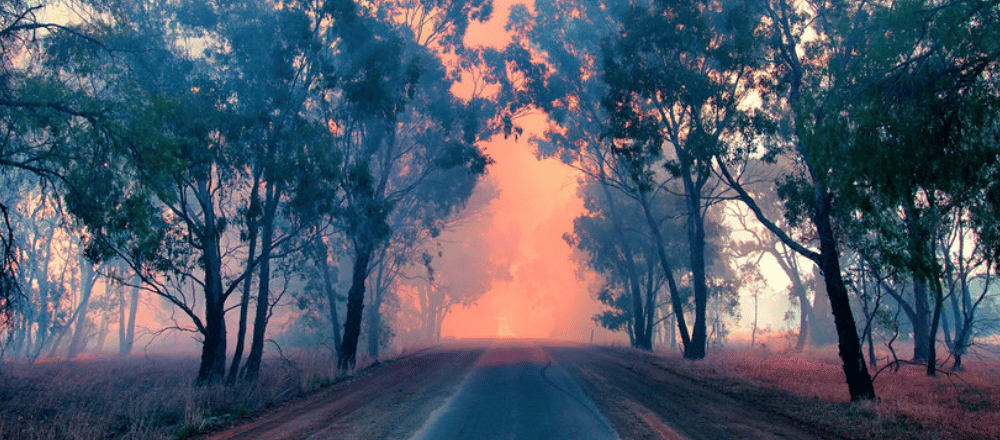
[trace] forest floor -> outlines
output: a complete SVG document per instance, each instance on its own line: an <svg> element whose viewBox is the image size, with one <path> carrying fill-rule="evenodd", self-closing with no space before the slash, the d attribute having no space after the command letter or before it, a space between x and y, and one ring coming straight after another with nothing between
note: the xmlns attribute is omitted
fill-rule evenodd
<svg viewBox="0 0 1000 440"><path fill-rule="evenodd" d="M34 364L4 363L0 369L0 438L20 439L171 438L251 438L283 432L291 439L312 435L341 438L408 438L462 386L462 380L492 342L474 341L415 351L335 380L325 356L300 356L293 361L271 359L255 386L195 387L192 383L198 359L187 356L158 356L41 362ZM968 359L963 373L942 372L937 378L926 378L922 367L910 366L882 371L874 382L879 401L850 405L836 353L828 349L804 353L770 351L766 349L723 349L698 362L687 362L674 353L649 353L628 348L536 342L550 359L570 373L623 438L868 438L877 439L1000 438L1000 362Z"/></svg>

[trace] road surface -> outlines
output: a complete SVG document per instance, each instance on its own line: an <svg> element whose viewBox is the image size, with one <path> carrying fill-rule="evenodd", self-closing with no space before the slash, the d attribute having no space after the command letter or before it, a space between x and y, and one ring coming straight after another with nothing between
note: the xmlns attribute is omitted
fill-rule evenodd
<svg viewBox="0 0 1000 440"><path fill-rule="evenodd" d="M534 344L512 344L508 342L493 345L482 355L458 389L448 402L433 413L426 423L412 438L418 440L471 439L583 439L606 440L618 438L612 426L588 396L584 394L575 381L560 365L556 365L543 349Z"/></svg>
<svg viewBox="0 0 1000 440"><path fill-rule="evenodd" d="M258 415L247 422L204 437L212 439L468 439L796 439L837 438L746 401L742 401L677 375L657 364L653 356L636 350L541 341L500 340L451 343L413 353L361 372L352 379Z"/></svg>

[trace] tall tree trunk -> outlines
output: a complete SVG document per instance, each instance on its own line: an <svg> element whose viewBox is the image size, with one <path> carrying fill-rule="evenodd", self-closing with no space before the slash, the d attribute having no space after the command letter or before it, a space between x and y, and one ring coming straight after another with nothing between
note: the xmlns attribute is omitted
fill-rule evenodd
<svg viewBox="0 0 1000 440"><path fill-rule="evenodd" d="M103 348L106 341L107 336L109 332L109 320L107 314L102 314L101 324L99 325L96 343L93 349L96 352L100 352Z"/></svg>
<svg viewBox="0 0 1000 440"><path fill-rule="evenodd" d="M929 295L926 283L917 276L913 276L913 291L914 295L913 308L913 314L911 318L911 322L913 334L913 345L914 343L912 362L923 363L929 359L930 353L929 343L930 325L929 321L930 313L930 308L928 299Z"/></svg>
<svg viewBox="0 0 1000 440"><path fill-rule="evenodd" d="M623 224L618 214L617 204L611 194L608 184L602 178L601 186L608 204L608 214L612 222L613 229L620 248L628 279L628 284L627 288L630 294L632 309L632 316L631 323L632 331L631 346L642 349L642 342L645 338L643 332L645 322L638 270L635 264L634 253L623 231Z"/></svg>
<svg viewBox="0 0 1000 440"><path fill-rule="evenodd" d="M971 301L967 285L966 277L964 273L959 273L960 280L959 291L962 295L950 295L950 299L952 311L952 316L954 319L953 338L950 346L952 351L955 351L962 346L959 344L960 334L963 330L963 309L967 310L964 306ZM948 326L947 321L945 321L945 327ZM961 296L961 306L959 302Z"/></svg>
<svg viewBox="0 0 1000 440"><path fill-rule="evenodd" d="M672 307L677 323L677 327L681 336L683 350L686 357L691 349L692 341L687 328L679 291L673 275L673 271L666 254L661 233L658 225L652 215L648 200L648 195L644 192L640 192L640 200L644 213L646 219L652 233L657 251L658 258L663 270L668 283L668 287L671 295L671 301Z"/></svg>
<svg viewBox="0 0 1000 440"><path fill-rule="evenodd" d="M974 308L966 277L966 273L964 269L960 275L961 310L957 299L952 294L953 304L955 311L955 333L952 352L954 359L952 367L952 371L960 371L963 369L962 362L962 357L966 351L971 333L974 314Z"/></svg>
<svg viewBox="0 0 1000 440"><path fill-rule="evenodd" d="M768 250L777 262L790 281L792 290L799 303L800 307L799 332L796 343L796 350L801 352L808 340L813 313L807 290L803 281L797 265L794 259L796 254L789 254L784 251L780 252L775 248Z"/></svg>
<svg viewBox="0 0 1000 440"><path fill-rule="evenodd" d="M870 325L865 327L866 329L863 338L867 344L868 352L868 361L872 368L877 368L877 360L874 349L873 332ZM868 293L867 282L861 287L865 293L862 297L862 309L863 315L868 322L872 322L875 311L870 308L870 300ZM866 275L863 272L861 276L863 280Z"/></svg>
<svg viewBox="0 0 1000 440"><path fill-rule="evenodd" d="M244 380L253 381L258 377L263 353L267 325L269 319L271 306L269 293L271 273L271 261L273 248L276 211L281 194L280 184L268 182L266 188L265 208L261 224L261 254L259 258L258 294L256 304L254 327L250 351L244 369Z"/></svg>
<svg viewBox="0 0 1000 440"><path fill-rule="evenodd" d="M341 350L341 355L338 361L338 367L344 371L352 369L356 363L356 355L364 307L365 284L368 276L368 268L373 252L372 245L364 243L355 250L355 259L352 274L352 283L348 295L347 310L345 320L344 337Z"/></svg>
<svg viewBox="0 0 1000 440"><path fill-rule="evenodd" d="M690 251L690 260L692 275L691 281L694 293L695 309L695 320L691 336L691 345L685 353L685 358L692 359L702 359L706 356L707 333L707 307L708 293L707 289L705 252L706 244L705 239L704 220L701 208L701 186L693 181L687 172L683 177L685 184L685 194L688 219L688 235Z"/></svg>
<svg viewBox="0 0 1000 440"><path fill-rule="evenodd" d="M831 221L831 196L824 186L814 177L815 214L813 218L820 244L819 264L822 270L838 336L839 355L842 360L851 401L870 400L876 398L871 378L860 345L860 341L851 309L847 290L842 277L836 240Z"/></svg>
<svg viewBox="0 0 1000 440"><path fill-rule="evenodd" d="M128 354L125 349L126 344L125 339L126 334L127 310L126 287L124 283L125 264L121 264L118 269L118 273L121 280L123 281L121 285L117 286L116 290L118 294L118 335L119 339L118 350L119 356L124 356Z"/></svg>
<svg viewBox="0 0 1000 440"><path fill-rule="evenodd" d="M926 374L932 377L936 376L936 336L940 321L944 301L942 287L939 280L935 279L933 282L934 286L933 290L935 297L933 315L928 340L928 357Z"/></svg>
<svg viewBox="0 0 1000 440"><path fill-rule="evenodd" d="M953 335L957 336L958 328L953 329L949 320L947 310L943 309L941 316L941 328L946 348L951 352L955 352L955 342L953 338ZM951 302L953 307L956 304L955 299L955 295L951 295Z"/></svg>
<svg viewBox="0 0 1000 440"><path fill-rule="evenodd" d="M138 275L135 278L135 284L132 288L132 292L129 299L129 307L124 330L124 338L120 334L119 349L119 355L124 356L129 355L132 350L134 342L134 331L140 293Z"/></svg>
<svg viewBox="0 0 1000 440"><path fill-rule="evenodd" d="M647 270L646 297L646 319L644 326L645 342L644 340L645 349L652 350L654 329L657 293L654 287L653 275L655 268L655 263L649 261Z"/></svg>
<svg viewBox="0 0 1000 440"><path fill-rule="evenodd" d="M218 382L225 377L226 343L226 328L225 324L223 291L221 281L221 253L217 246L207 246L203 260L205 267L205 295L206 299L205 310L205 328L198 376L196 380L196 384L206 384Z"/></svg>
<svg viewBox="0 0 1000 440"><path fill-rule="evenodd" d="M222 255L220 246L221 232L209 194L206 182L200 182L198 190L204 222L197 237L202 244L202 261L204 273L205 317L201 357L196 383L200 385L219 382L225 378L226 366L226 348L225 295L222 285Z"/></svg>
<svg viewBox="0 0 1000 440"><path fill-rule="evenodd" d="M930 325L928 321L931 312L928 301L929 295L926 280L928 266L919 263L920 268L914 268L913 283L914 300L913 304L914 312L911 321L913 332L914 353L912 358L913 362L923 363L929 359L930 353L929 341L930 335ZM920 224L920 216L912 196L907 198L904 208L906 218L905 222L909 243L911 258L922 260L926 258L926 234Z"/></svg>
<svg viewBox="0 0 1000 440"><path fill-rule="evenodd" d="M239 317L236 343L226 383L235 383L238 378L245 344L247 325L250 294L255 264L257 241L259 230L258 218L261 209L259 199L260 171L257 170L251 190L250 199L247 215L247 234L248 250L239 306Z"/></svg>
<svg viewBox="0 0 1000 440"><path fill-rule="evenodd" d="M335 350L339 360L341 355L342 343L341 326L337 309L338 296L334 286L334 282L329 263L328 247L324 240L317 240L317 264L322 272L324 285L324 290L329 306L329 317L332 327Z"/></svg>
<svg viewBox="0 0 1000 440"><path fill-rule="evenodd" d="M385 259L382 258L383 263L378 264L376 276L371 288L372 300L367 315L367 323L366 325L368 333L368 353L372 360L377 361L379 357L379 342L381 335L381 325L382 327L380 308L382 303L384 268L384 263Z"/></svg>
<svg viewBox="0 0 1000 440"><path fill-rule="evenodd" d="M75 315L74 332L69 346L67 355L70 359L74 358L84 351L87 343L88 327L87 317L90 299L95 281L94 268L93 263L89 262L85 258L81 258L79 263L80 267L81 289L81 298Z"/></svg>

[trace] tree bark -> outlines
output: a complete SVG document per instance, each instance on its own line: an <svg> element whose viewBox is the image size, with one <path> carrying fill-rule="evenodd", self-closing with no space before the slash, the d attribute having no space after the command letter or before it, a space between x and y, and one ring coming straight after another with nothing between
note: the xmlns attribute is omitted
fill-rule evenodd
<svg viewBox="0 0 1000 440"><path fill-rule="evenodd" d="M221 280L221 254L216 240L207 245L202 259L205 269L205 326L199 370L196 383L200 385L218 382L225 377L226 343L226 334L224 301Z"/></svg>
<svg viewBox="0 0 1000 440"><path fill-rule="evenodd" d="M928 361L930 354L929 340L930 334L930 325L928 321L931 312L928 301L929 295L926 282L927 268L925 264L920 264L913 268L913 286L914 298L913 305L914 313L911 317L913 336L914 351L912 361L920 364ZM904 211L906 216L905 221L911 256L919 262L925 258L926 252L926 240L920 222L919 213L914 202L914 196L906 197Z"/></svg>
<svg viewBox="0 0 1000 440"><path fill-rule="evenodd" d="M80 262L81 294L81 299L76 312L76 317L74 325L74 332L68 350L67 357L73 359L85 350L87 343L88 324L87 317L90 299L95 281L94 264L81 257Z"/></svg>
<svg viewBox="0 0 1000 440"><path fill-rule="evenodd" d="M928 356L926 374L931 377L936 376L936 336L940 321L944 301L942 287L940 281L936 279L933 281L934 285L935 302L928 340Z"/></svg>
<svg viewBox="0 0 1000 440"><path fill-rule="evenodd" d="M245 344L248 315L250 292L252 284L254 266L253 262L256 257L257 238L259 232L258 217L260 209L259 196L259 188L260 180L258 171L251 189L250 200L247 216L247 234L248 250L239 307L239 318L236 343L227 380L229 384L235 383L238 378Z"/></svg>
<svg viewBox="0 0 1000 440"><path fill-rule="evenodd" d="M672 308L677 321L677 327L680 333L683 349L686 357L691 349L692 341L687 328L679 293L676 282L674 278L672 268L667 257L663 243L662 235L649 207L648 198L646 193L640 191L640 200L644 214L653 236L657 251L658 258L666 277L671 297Z"/></svg>
<svg viewBox="0 0 1000 440"><path fill-rule="evenodd" d="M381 334L381 328L382 324L381 319L380 308L382 301L384 268L384 264L378 264L378 270L371 290L372 296L372 300L367 314L368 344L368 353L372 360L378 361L379 356L379 342Z"/></svg>
<svg viewBox="0 0 1000 440"><path fill-rule="evenodd" d="M790 280L793 293L799 301L800 309L799 332L796 343L796 350L800 351L804 348L807 341L808 341L813 312L806 288L798 269L798 266L794 260L795 254L787 254L788 251L779 252L776 248L769 249L769 251Z"/></svg>
<svg viewBox="0 0 1000 440"><path fill-rule="evenodd" d="M822 270L838 335L839 354L842 360L851 401L870 400L876 398L871 378L861 350L860 341L851 309L847 290L842 277L836 240L831 221L831 196L824 186L815 177L813 180L816 212L813 219L820 242L819 264Z"/></svg>
<svg viewBox="0 0 1000 440"><path fill-rule="evenodd" d="M224 379L226 370L226 347L225 296L222 284L222 255L220 247L221 233L217 219L206 182L202 181L198 185L198 196L203 214L203 223L199 229L198 236L202 252L201 258L204 271L205 315L202 350L196 384L201 385L219 382Z"/></svg>
<svg viewBox="0 0 1000 440"><path fill-rule="evenodd" d="M341 356L342 345L341 327L337 310L338 296L334 287L334 283L328 259L329 258L327 244L322 240L318 240L317 244L318 250L317 255L317 263L322 271L325 295L329 304L329 317L332 327L335 350L339 360Z"/></svg>
<svg viewBox="0 0 1000 440"><path fill-rule="evenodd" d="M265 208L261 224L261 254L259 258L258 292L255 313L254 328L251 345L251 349L244 367L244 379L252 382L258 377L262 359L267 326L269 319L271 306L269 292L270 288L271 268L270 264L274 245L274 233L276 212L282 189L279 183L268 182L266 188Z"/></svg>
<svg viewBox="0 0 1000 440"><path fill-rule="evenodd" d="M822 272L838 336L838 345L851 400L854 401L875 399L875 395L871 377L868 371L860 345L860 341L850 306L848 294L841 274L836 238L831 222L832 200L828 189L816 175L814 168L807 165L813 187L813 204L815 211L812 218L820 244L820 253L806 248L793 240L764 215L758 204L731 175L722 160L718 160L720 172L732 188L737 192L739 199L745 203L766 228L771 231L786 245L816 263Z"/></svg>
<svg viewBox="0 0 1000 440"><path fill-rule="evenodd" d="M132 292L129 299L129 306L127 316L124 320L124 327L123 331L120 335L119 346L119 356L126 356L130 354L133 348L134 340L134 331L138 305L139 295L138 277L136 277L136 285L132 287ZM121 313L125 314L124 309Z"/></svg>
<svg viewBox="0 0 1000 440"><path fill-rule="evenodd" d="M694 291L695 311L695 320L691 336L691 344L683 357L690 359L703 359L706 354L707 336L706 319L708 294L706 281L705 240L704 220L701 209L701 186L691 180L690 174L686 173L683 177L685 184L685 194L688 219L688 235L690 251L690 260L692 275L691 283Z"/></svg>
<svg viewBox="0 0 1000 440"><path fill-rule="evenodd" d="M341 355L338 360L338 367L343 371L352 369L356 363L356 354L363 314L365 289L365 285L368 274L368 268L373 252L372 246L366 243L356 249L354 265L352 273L352 284L348 293L347 313L345 319L344 337L341 350Z"/></svg>
<svg viewBox="0 0 1000 440"><path fill-rule="evenodd" d="M608 215L611 220L622 254L622 258L628 278L628 288L633 309L632 314L631 333L632 337L630 341L632 346L637 348L652 349L643 347L644 335L643 331L645 322L638 271L635 265L634 253L623 231L622 221L619 216L617 206L611 194L608 183L602 177L601 186L608 204Z"/></svg>

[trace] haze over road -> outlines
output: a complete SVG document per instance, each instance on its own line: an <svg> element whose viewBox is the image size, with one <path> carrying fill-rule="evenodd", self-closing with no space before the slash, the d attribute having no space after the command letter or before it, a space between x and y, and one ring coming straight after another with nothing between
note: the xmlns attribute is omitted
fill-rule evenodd
<svg viewBox="0 0 1000 440"><path fill-rule="evenodd" d="M255 416L249 421L207 436L213 439L485 439L805 439L839 438L767 409L763 402L742 400L684 378L658 362L658 356L628 348L591 346L547 341L489 340L485 341L456 341L412 353L360 372L347 381Z"/></svg>

